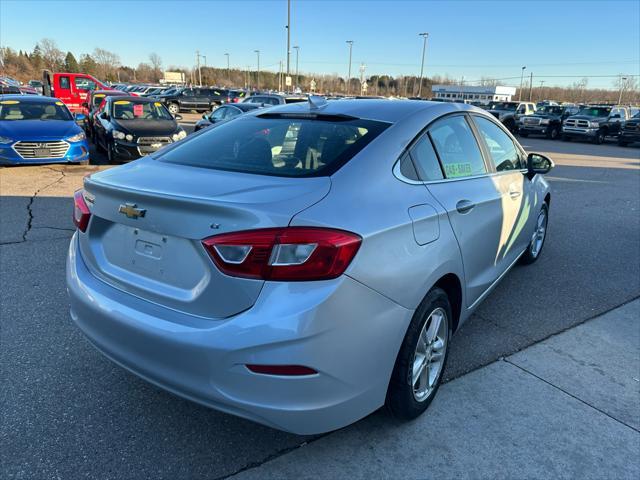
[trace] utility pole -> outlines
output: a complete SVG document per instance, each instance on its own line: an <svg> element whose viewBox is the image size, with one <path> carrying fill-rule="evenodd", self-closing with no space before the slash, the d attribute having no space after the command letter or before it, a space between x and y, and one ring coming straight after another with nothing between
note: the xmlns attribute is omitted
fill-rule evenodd
<svg viewBox="0 0 640 480"><path fill-rule="evenodd" d="M278 90L279 92L283 91L282 84L283 84L282 79L282 75L283 63L281 59L279 62L279 66L278 85Z"/></svg>
<svg viewBox="0 0 640 480"><path fill-rule="evenodd" d="M362 62L359 68L360 72L361 93L361 95L364 95L366 93L364 87L365 78L364 74L366 67L367 66L363 63Z"/></svg>
<svg viewBox="0 0 640 480"><path fill-rule="evenodd" d="M260 50L254 50L254 54L255 52L257 55L257 69L256 84L257 82L256 89L259 90L260 88L260 76L259 78L260 72Z"/></svg>
<svg viewBox="0 0 640 480"><path fill-rule="evenodd" d="M296 80L295 85L296 83L296 88L299 88L299 46L295 45L297 46L292 47L296 50Z"/></svg>
<svg viewBox="0 0 640 480"><path fill-rule="evenodd" d="M349 56L348 73L346 85L346 93L348 96L349 92L351 74L352 56L352 52L353 40L349 40L345 42L349 45Z"/></svg>
<svg viewBox="0 0 640 480"><path fill-rule="evenodd" d="M430 33L424 32L423 33L419 33L419 36L422 36L424 41L423 44L422 58L421 62L420 79L418 95L418 97L422 97L422 87L423 79L424 65L427 42L427 39Z"/></svg>
<svg viewBox="0 0 640 480"><path fill-rule="evenodd" d="M540 80L540 99L541 101L544 100L544 92L543 87L545 82L544 80Z"/></svg>
<svg viewBox="0 0 640 480"><path fill-rule="evenodd" d="M227 73L229 84L229 86L231 86L230 67L230 54L228 53L223 54L226 56L227 62Z"/></svg>
<svg viewBox="0 0 640 480"><path fill-rule="evenodd" d="M464 86L464 76L462 76L461 81L460 87L459 94L462 100L464 100L464 96L463 92Z"/></svg>
<svg viewBox="0 0 640 480"><path fill-rule="evenodd" d="M246 69L246 77L245 84L247 89L250 90L250 70L251 68L249 64Z"/></svg>
<svg viewBox="0 0 640 480"><path fill-rule="evenodd" d="M529 97L529 102L533 101L532 100L532 92L533 78L533 74L531 71L530 76L530 80Z"/></svg>
<svg viewBox="0 0 640 480"><path fill-rule="evenodd" d="M622 101L622 97L624 88L627 80L627 77L621 76L620 79L620 90L619 94L618 105L620 105Z"/></svg>
<svg viewBox="0 0 640 480"><path fill-rule="evenodd" d="M521 70L521 79L519 91L519 101L523 100L522 99L522 94L523 78L524 72L526 68L526 66L523 66Z"/></svg>

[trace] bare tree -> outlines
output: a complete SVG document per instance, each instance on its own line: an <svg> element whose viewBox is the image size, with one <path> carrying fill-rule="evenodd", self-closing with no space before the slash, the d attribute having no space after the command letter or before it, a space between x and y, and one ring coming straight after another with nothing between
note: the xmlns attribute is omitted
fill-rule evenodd
<svg viewBox="0 0 640 480"><path fill-rule="evenodd" d="M58 49L57 45L54 40L47 38L43 38L38 44L40 52L41 51L43 59L45 63L46 68L53 71L58 70L64 60L64 53Z"/></svg>
<svg viewBox="0 0 640 480"><path fill-rule="evenodd" d="M153 52L149 55L149 60L153 69L154 73L154 81L158 81L162 75L162 61L160 56L157 53Z"/></svg>
<svg viewBox="0 0 640 480"><path fill-rule="evenodd" d="M120 59L118 55L100 48L96 48L93 53L93 59L97 65L98 75L103 79L109 79L113 80L117 78L115 73L120 65Z"/></svg>

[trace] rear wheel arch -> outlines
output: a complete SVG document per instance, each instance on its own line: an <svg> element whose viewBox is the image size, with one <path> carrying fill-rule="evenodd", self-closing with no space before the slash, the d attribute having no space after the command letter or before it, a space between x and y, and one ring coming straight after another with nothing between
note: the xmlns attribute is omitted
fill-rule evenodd
<svg viewBox="0 0 640 480"><path fill-rule="evenodd" d="M432 288L436 287L445 291L449 299L453 316L452 321L452 332L456 331L458 326L462 309L462 286L459 277L452 273L448 273L440 278L434 285Z"/></svg>
<svg viewBox="0 0 640 480"><path fill-rule="evenodd" d="M548 205L546 206L550 206L550 201L551 197L550 193L547 193L544 199L544 202Z"/></svg>

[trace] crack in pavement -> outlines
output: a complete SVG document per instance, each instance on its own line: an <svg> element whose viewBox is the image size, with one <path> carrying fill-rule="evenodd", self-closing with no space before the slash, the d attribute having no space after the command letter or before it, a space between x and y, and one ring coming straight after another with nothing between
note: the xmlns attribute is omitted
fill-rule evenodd
<svg viewBox="0 0 640 480"><path fill-rule="evenodd" d="M60 177L53 182L42 187L36 190L32 196L31 196L27 205L27 210L28 218L27 225L22 235L22 241L7 242L2 244L12 244L23 243L27 241L27 236L32 229L32 225L34 218L32 207L36 197L42 192L63 180L66 176L66 173L62 170L56 169L52 167L45 166L44 168L55 172L60 174Z"/></svg>

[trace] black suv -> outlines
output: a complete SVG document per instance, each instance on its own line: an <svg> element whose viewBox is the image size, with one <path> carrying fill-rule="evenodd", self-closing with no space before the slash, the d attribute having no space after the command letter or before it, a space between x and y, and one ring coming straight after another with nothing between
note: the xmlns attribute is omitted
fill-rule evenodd
<svg viewBox="0 0 640 480"><path fill-rule="evenodd" d="M519 135L523 137L530 135L543 135L550 139L555 139L560 137L562 130L562 122L570 116L574 115L579 111L579 107L575 106L555 106L547 105L538 109L535 114L520 117L519 121L518 130Z"/></svg>
<svg viewBox="0 0 640 480"><path fill-rule="evenodd" d="M178 90L169 94L159 95L156 97L159 101L163 102L171 113L175 115L181 111L186 111L195 110L199 112L203 112L210 111L213 107L225 102L228 96L228 91L225 89L221 89L205 87L194 87L192 88L186 88Z"/></svg>

